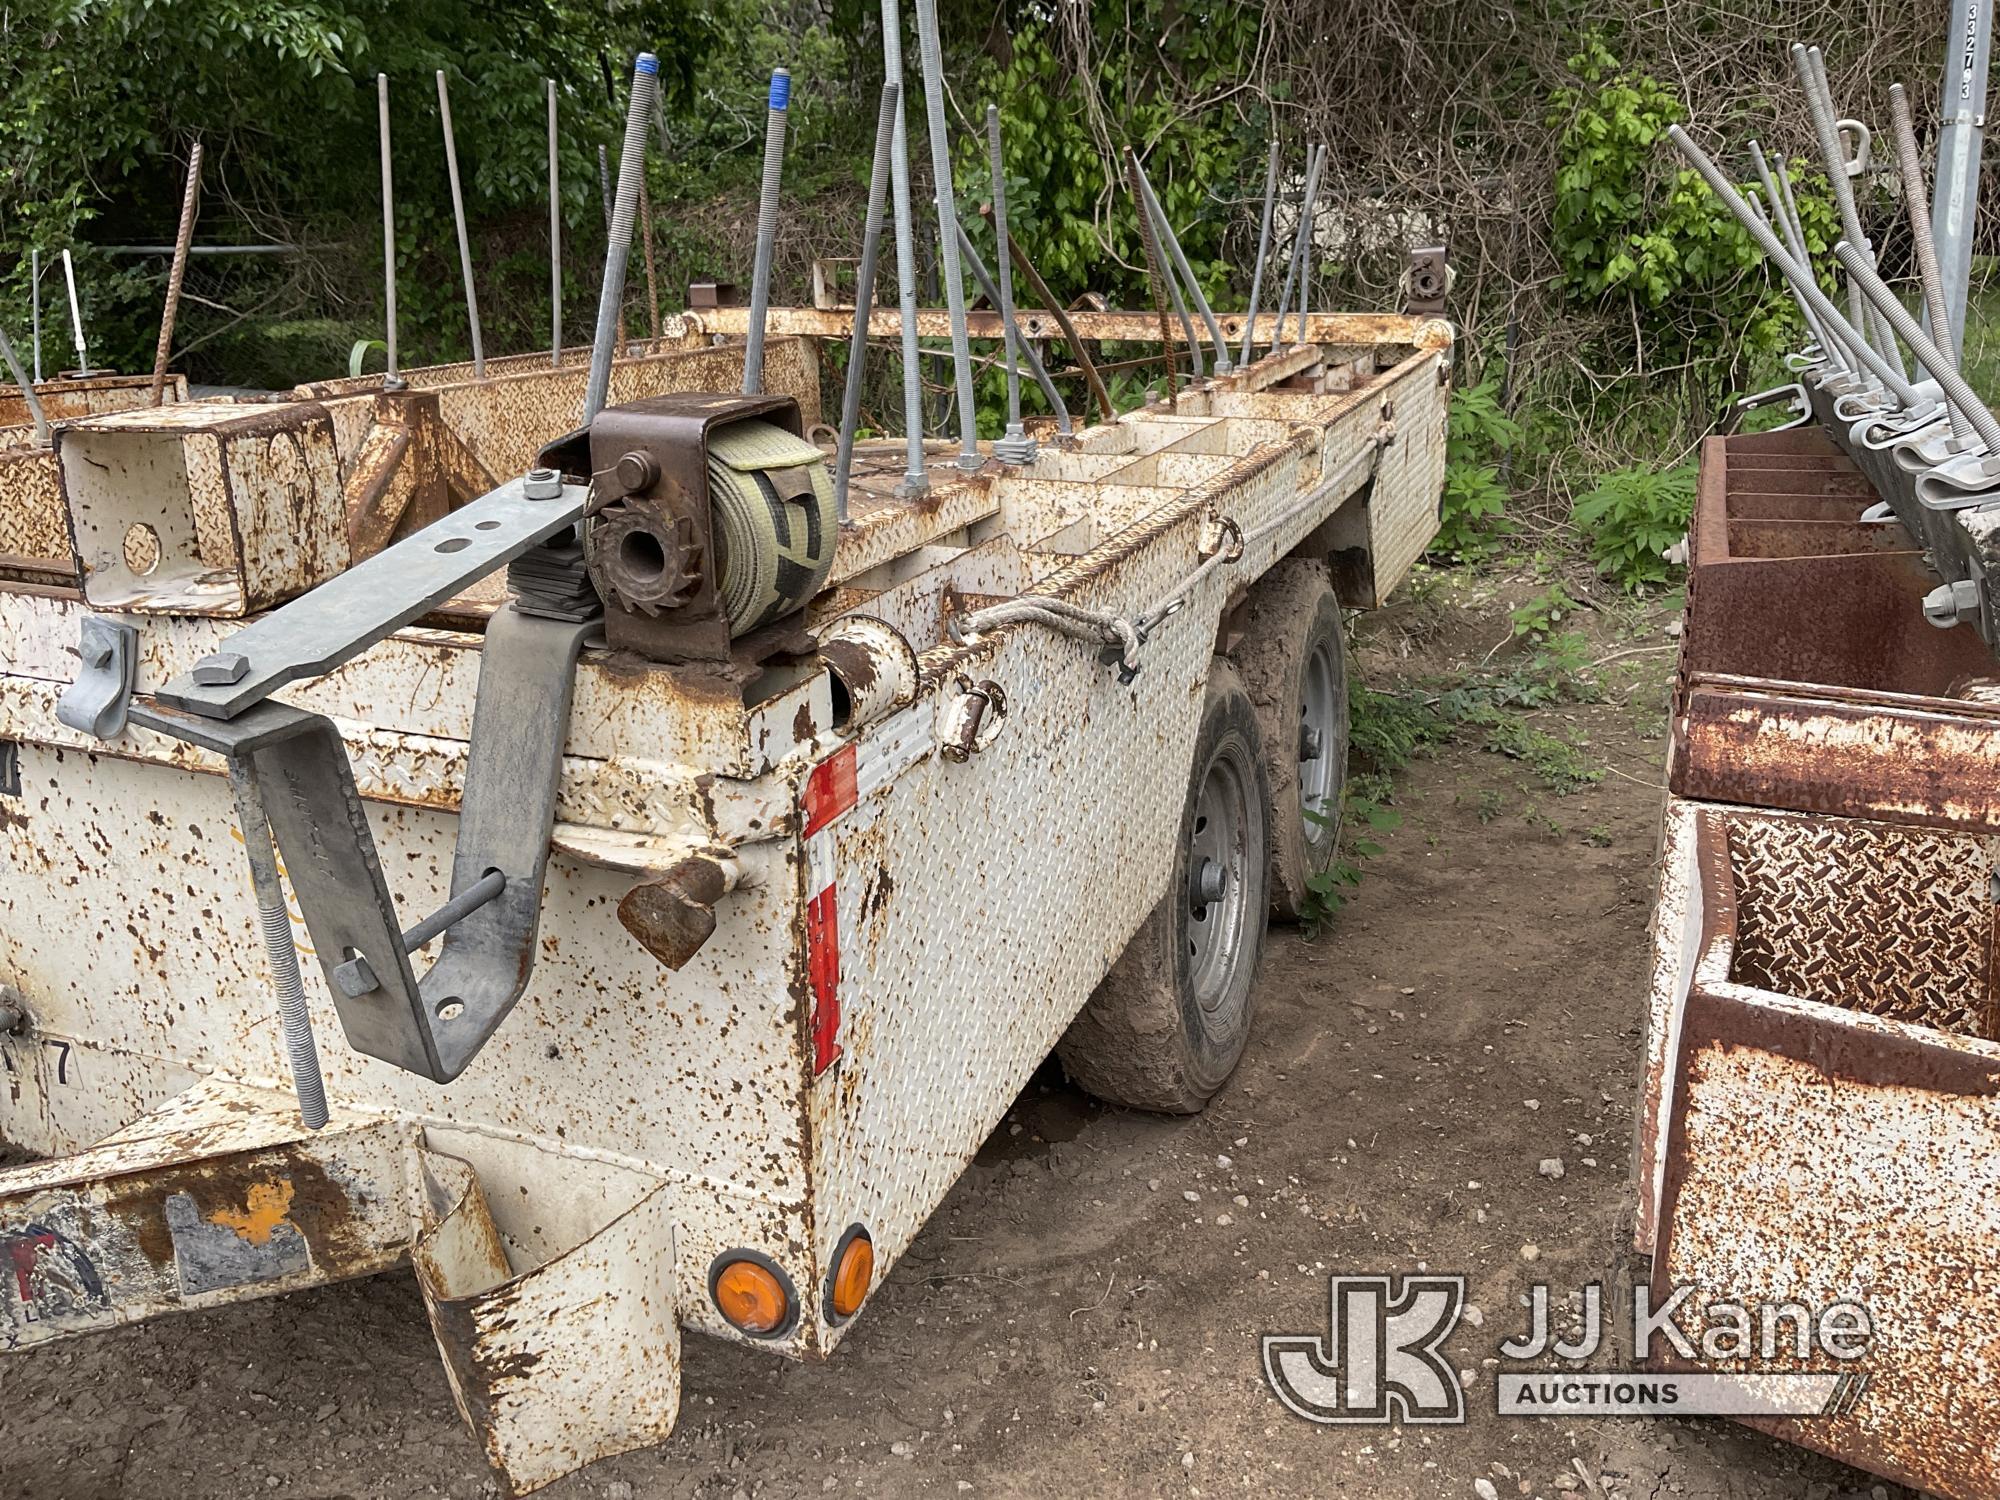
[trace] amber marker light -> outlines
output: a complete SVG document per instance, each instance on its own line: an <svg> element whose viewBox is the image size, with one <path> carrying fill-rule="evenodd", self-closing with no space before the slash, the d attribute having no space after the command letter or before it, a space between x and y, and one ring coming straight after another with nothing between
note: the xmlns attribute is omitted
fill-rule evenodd
<svg viewBox="0 0 2000 1500"><path fill-rule="evenodd" d="M710 1276L711 1297L726 1320L740 1331L756 1337L772 1337L784 1333L795 1319L791 1286L775 1266L754 1252L737 1251L720 1258Z"/></svg>
<svg viewBox="0 0 2000 1500"><path fill-rule="evenodd" d="M828 1286L828 1307L833 1320L843 1320L852 1317L861 1305L871 1287L874 1268L874 1254L871 1240L866 1230L857 1225L848 1230L836 1250Z"/></svg>

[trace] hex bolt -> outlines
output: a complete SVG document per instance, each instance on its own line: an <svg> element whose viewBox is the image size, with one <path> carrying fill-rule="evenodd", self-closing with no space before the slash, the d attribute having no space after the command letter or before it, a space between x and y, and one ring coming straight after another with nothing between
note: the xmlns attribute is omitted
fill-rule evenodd
<svg viewBox="0 0 2000 1500"><path fill-rule="evenodd" d="M1934 588L1924 599L1922 606L1926 620L1936 628L1948 629L1962 623L1977 620L1980 614L1980 591L1978 583L1972 580L1960 580Z"/></svg>
<svg viewBox="0 0 2000 1500"><path fill-rule="evenodd" d="M525 498L538 501L560 499L564 488L560 471L554 468L538 467L528 471L523 480L523 493Z"/></svg>
<svg viewBox="0 0 2000 1500"><path fill-rule="evenodd" d="M333 968L332 976L342 993L351 998L357 998L372 993L379 988L379 982L365 956L358 955Z"/></svg>
<svg viewBox="0 0 2000 1500"><path fill-rule="evenodd" d="M210 654L196 663L192 670L192 679L197 685L212 686L228 686L241 681L248 673L250 666L248 657L239 652L223 651Z"/></svg>

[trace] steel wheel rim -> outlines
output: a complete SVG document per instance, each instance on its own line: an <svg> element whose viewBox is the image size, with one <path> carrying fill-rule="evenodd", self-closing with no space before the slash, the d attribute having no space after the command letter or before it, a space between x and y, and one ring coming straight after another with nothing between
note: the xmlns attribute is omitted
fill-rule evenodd
<svg viewBox="0 0 2000 1500"><path fill-rule="evenodd" d="M1345 726L1340 722L1339 676L1331 642L1323 639L1316 642L1305 662L1300 712L1298 780L1301 825L1307 846L1322 847L1334 837L1332 822L1339 810L1332 804L1338 793L1338 743ZM1307 754L1316 742L1317 754Z"/></svg>
<svg viewBox="0 0 2000 1500"><path fill-rule="evenodd" d="M1232 745L1210 762L1196 798L1187 856L1187 940L1190 990L1203 1013L1212 1015L1222 1007L1233 982L1249 924L1248 899L1251 888L1248 844L1252 822L1251 779L1245 762Z"/></svg>

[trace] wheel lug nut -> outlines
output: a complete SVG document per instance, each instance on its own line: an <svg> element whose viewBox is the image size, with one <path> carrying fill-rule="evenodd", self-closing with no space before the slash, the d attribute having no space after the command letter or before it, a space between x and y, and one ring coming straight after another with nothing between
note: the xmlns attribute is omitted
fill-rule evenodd
<svg viewBox="0 0 2000 1500"><path fill-rule="evenodd" d="M1196 900L1203 904L1218 901L1223 897L1227 886L1227 870L1223 865L1204 856L1197 867L1192 885Z"/></svg>

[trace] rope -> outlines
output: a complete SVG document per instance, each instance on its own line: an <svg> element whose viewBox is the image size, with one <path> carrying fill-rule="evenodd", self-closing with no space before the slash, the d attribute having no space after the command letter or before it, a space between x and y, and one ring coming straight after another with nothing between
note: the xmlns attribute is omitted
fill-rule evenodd
<svg viewBox="0 0 2000 1500"><path fill-rule="evenodd" d="M962 645L996 628L1013 623L1036 623L1072 638L1117 647L1126 673L1138 671L1140 649L1154 629L1184 606L1189 596L1213 571L1239 561L1247 548L1290 523L1301 513L1322 504L1360 467L1372 468L1382 448L1394 439L1393 425L1384 422L1367 445L1330 478L1324 479L1287 507L1246 534L1229 517L1220 520L1225 540L1153 605L1132 618L1086 607L1058 597L1028 594L952 618L949 629L953 639Z"/></svg>

